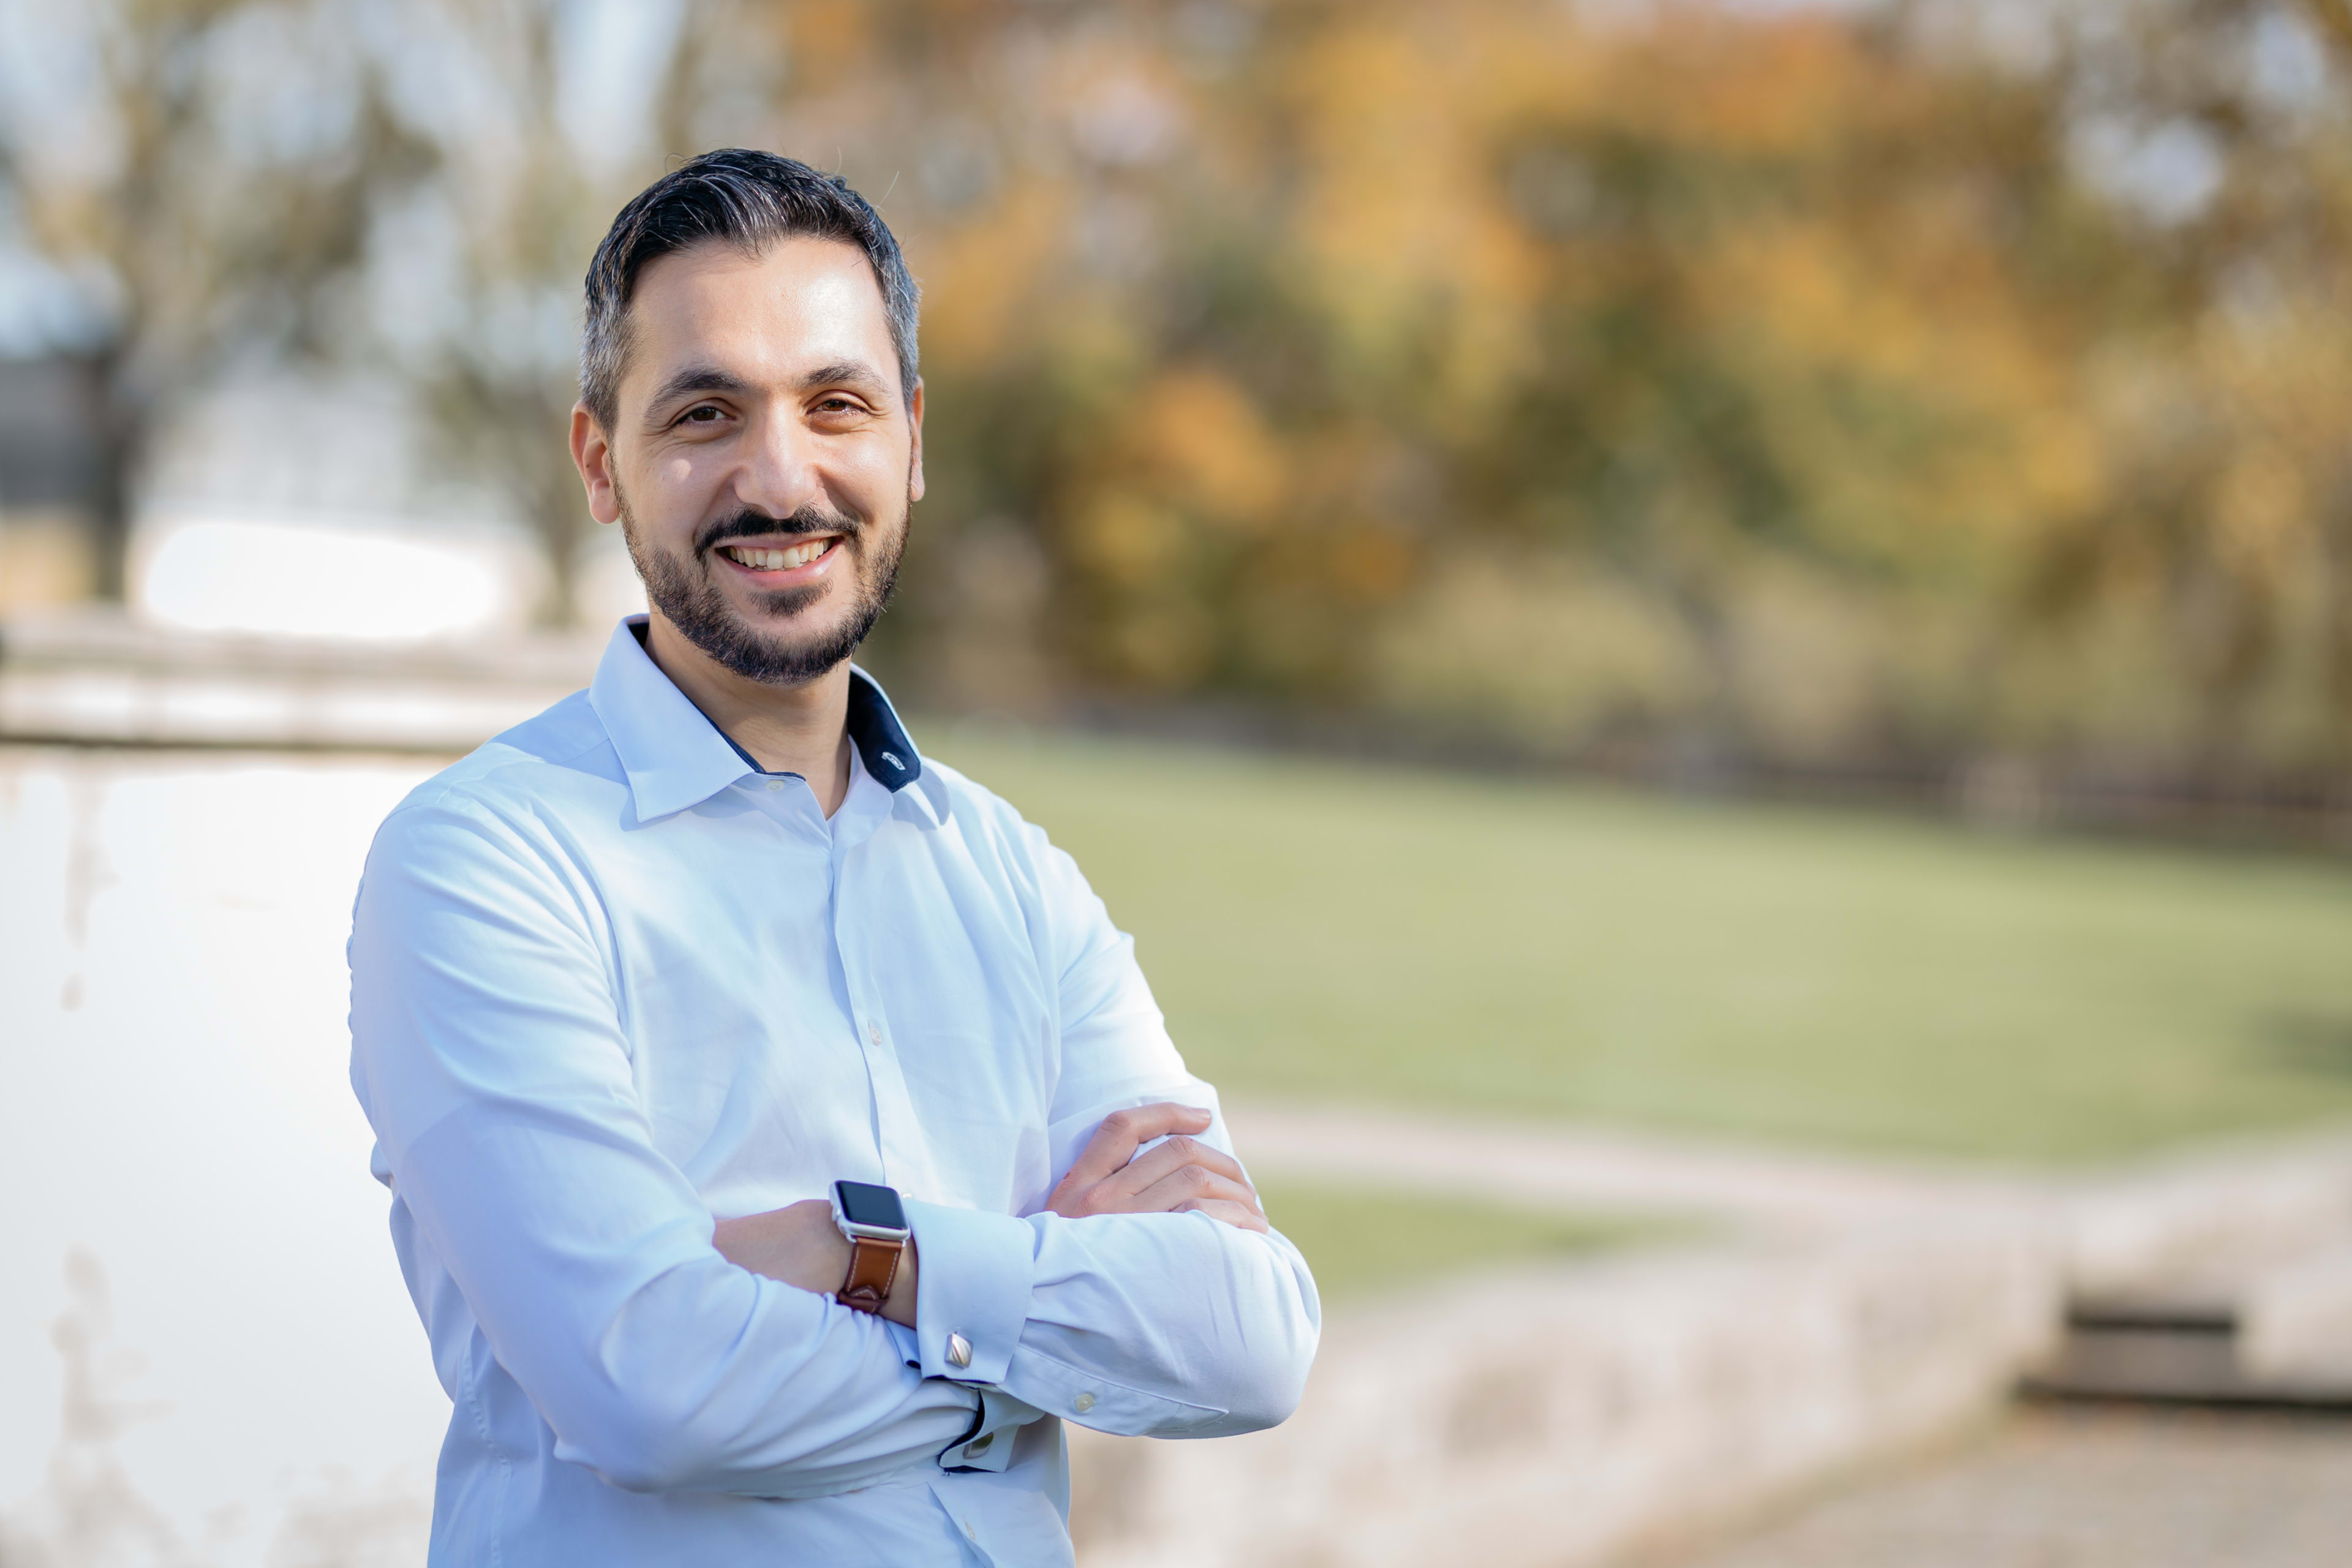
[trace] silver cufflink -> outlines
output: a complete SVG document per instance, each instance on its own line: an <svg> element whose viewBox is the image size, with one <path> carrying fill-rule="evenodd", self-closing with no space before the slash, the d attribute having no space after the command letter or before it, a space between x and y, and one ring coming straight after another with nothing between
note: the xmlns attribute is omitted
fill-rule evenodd
<svg viewBox="0 0 2352 1568"><path fill-rule="evenodd" d="M947 1340L946 1357L950 1363L959 1368L969 1368L971 1357L971 1347L970 1342L959 1332L951 1332Z"/></svg>

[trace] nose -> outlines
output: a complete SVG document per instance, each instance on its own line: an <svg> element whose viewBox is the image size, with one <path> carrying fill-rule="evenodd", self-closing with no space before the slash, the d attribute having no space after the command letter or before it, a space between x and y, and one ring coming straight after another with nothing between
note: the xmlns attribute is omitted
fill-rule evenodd
<svg viewBox="0 0 2352 1568"><path fill-rule="evenodd" d="M817 466L813 436L788 410L763 408L753 416L749 440L743 444L741 465L731 478L736 499L746 508L782 520L823 498L824 488Z"/></svg>

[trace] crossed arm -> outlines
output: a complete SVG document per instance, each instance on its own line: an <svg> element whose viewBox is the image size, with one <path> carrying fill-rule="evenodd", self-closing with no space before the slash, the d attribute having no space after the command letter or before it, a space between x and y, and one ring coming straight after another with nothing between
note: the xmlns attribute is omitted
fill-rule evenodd
<svg viewBox="0 0 2352 1568"><path fill-rule="evenodd" d="M1105 1121L1048 1199L1047 1210L1072 1219L1094 1215L1201 1212L1238 1228L1266 1232L1268 1223L1242 1168L1230 1156L1190 1135L1206 1131L1213 1116L1204 1109L1163 1102L1112 1112ZM835 1225L828 1202L815 1198L759 1214L718 1221L713 1239L717 1250L740 1268L813 1293L826 1294L839 1289L849 1265L851 1246ZM910 1242L901 1260L882 1315L908 1328L915 1327L919 1288L919 1251ZM1138 1153L1144 1144L1164 1138L1157 1146Z"/></svg>
<svg viewBox="0 0 2352 1568"><path fill-rule="evenodd" d="M376 1173L394 1187L395 1237L453 1398L523 1396L553 1431L555 1454L628 1488L791 1498L838 1493L933 1458L967 1429L984 1390L1118 1434L1202 1436L1255 1429L1283 1419L1297 1399L1320 1325L1312 1281L1294 1248L1272 1234L1211 1118L1131 1100L1192 1091L1127 946L1063 856L1061 906L1076 917L1055 946L1062 1005L1063 1100L1047 1138L1087 1138L1044 1209L1026 1216L908 1204L929 1279L910 1279L890 1314L914 1334L834 1304L847 1251L821 1204L715 1224L700 1193L656 1144L610 989L595 915L531 827L456 800L395 815L372 853L352 936L353 1083L378 1134ZM945 1358L950 1327L971 1341L970 1363ZM1097 1129L1080 1121L1088 1103L1113 1107Z"/></svg>

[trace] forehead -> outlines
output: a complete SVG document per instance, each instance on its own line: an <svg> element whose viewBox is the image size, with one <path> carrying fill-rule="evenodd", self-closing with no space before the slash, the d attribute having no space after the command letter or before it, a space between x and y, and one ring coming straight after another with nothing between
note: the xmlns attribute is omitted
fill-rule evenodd
<svg viewBox="0 0 2352 1568"><path fill-rule="evenodd" d="M687 363L709 363L755 384L791 383L815 366L865 363L895 391L898 377L884 301L871 266L860 248L837 240L796 236L751 253L715 239L657 258L640 273L630 300L630 355L622 395L639 392Z"/></svg>

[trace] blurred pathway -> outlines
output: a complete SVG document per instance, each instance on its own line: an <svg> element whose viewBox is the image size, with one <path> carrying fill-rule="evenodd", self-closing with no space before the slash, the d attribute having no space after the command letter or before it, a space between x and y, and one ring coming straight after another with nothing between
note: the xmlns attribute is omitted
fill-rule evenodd
<svg viewBox="0 0 2352 1568"><path fill-rule="evenodd" d="M1969 1448L1819 1501L1744 1540L1675 1561L1673 1568L2336 1568L2352 1560L2352 1421L2190 1413L2047 1408L2022 1413Z"/></svg>
<svg viewBox="0 0 2352 1568"><path fill-rule="evenodd" d="M1240 1149L1253 1168L1290 1176L1429 1190L1506 1194L1520 1203L1727 1218L1766 1234L1815 1236L1920 1210L2014 1203L2033 1195L2030 1184L1982 1173L1940 1170L1920 1163L1867 1160L1716 1143L1619 1130L1333 1107L1309 1108L1244 1102L1226 1108Z"/></svg>

